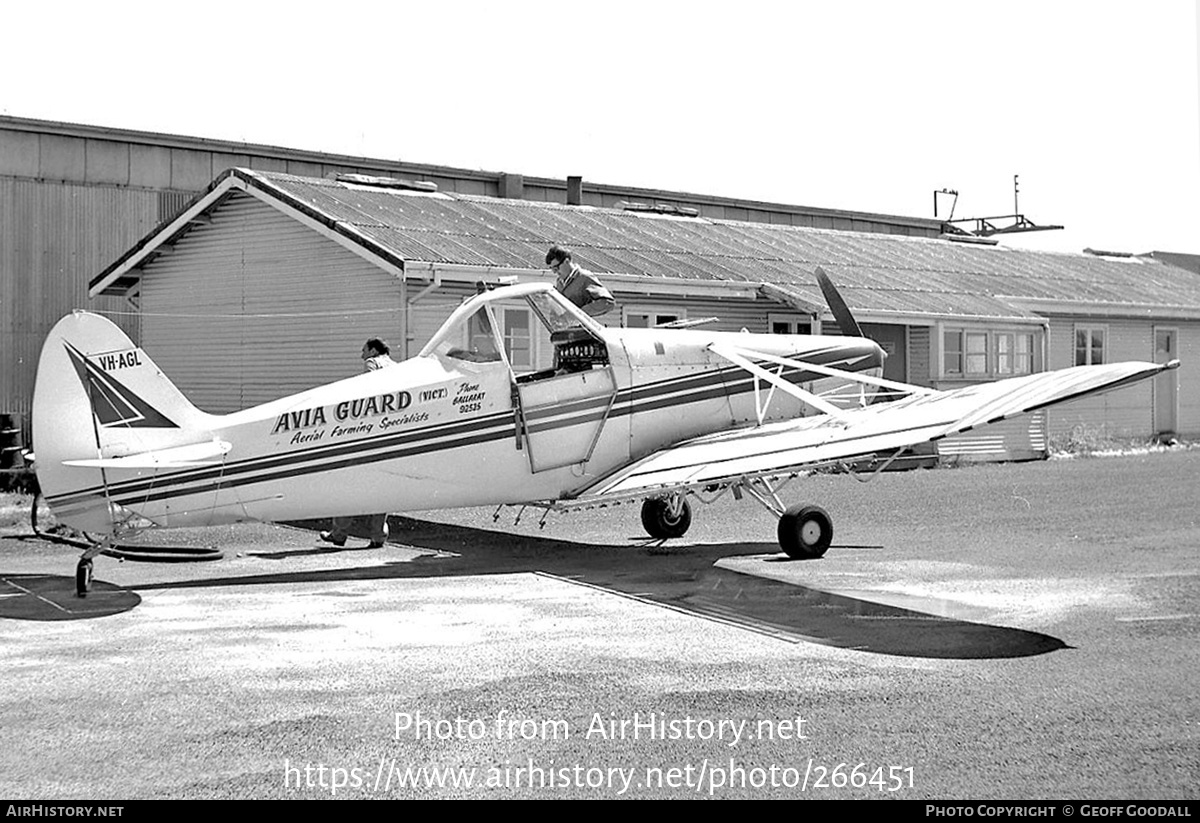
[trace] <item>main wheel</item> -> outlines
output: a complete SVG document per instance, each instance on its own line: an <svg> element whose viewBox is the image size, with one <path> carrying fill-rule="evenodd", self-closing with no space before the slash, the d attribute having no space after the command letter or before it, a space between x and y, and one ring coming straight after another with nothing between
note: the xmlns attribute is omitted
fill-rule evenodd
<svg viewBox="0 0 1200 823"><path fill-rule="evenodd" d="M686 499L681 500L677 513L673 513L669 500L664 498L653 498L644 501L641 512L642 523L647 533L653 538L662 539L681 537L690 527L692 515L690 505Z"/></svg>
<svg viewBox="0 0 1200 823"><path fill-rule="evenodd" d="M831 518L825 510L816 506L794 506L784 513L778 522L778 537L781 548L793 559L814 559L823 556L831 544L833 531Z"/></svg>

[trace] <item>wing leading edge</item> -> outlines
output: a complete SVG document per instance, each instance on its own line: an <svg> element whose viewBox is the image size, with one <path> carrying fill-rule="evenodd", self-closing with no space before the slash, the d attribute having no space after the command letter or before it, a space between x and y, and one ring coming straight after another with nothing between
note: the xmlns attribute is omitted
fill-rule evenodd
<svg viewBox="0 0 1200 823"><path fill-rule="evenodd" d="M1056 404L1126 386L1178 366L1178 360L1167 364L1132 362L1077 367L1014 378L952 390L911 396L897 401L841 412L840 419L825 415L798 419L701 437L668 447L630 464L587 487L575 500L581 504L601 498L636 497L657 490L699 486L751 477L804 470L936 440Z"/></svg>

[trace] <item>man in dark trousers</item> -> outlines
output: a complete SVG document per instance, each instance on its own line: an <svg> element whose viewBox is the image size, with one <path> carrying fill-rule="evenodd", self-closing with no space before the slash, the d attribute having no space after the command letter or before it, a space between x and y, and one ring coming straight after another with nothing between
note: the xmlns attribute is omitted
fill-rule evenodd
<svg viewBox="0 0 1200 823"><path fill-rule="evenodd" d="M396 365L389 355L390 349L387 343L378 338L370 338L363 346L361 357L367 372ZM334 517L332 530L320 532L320 540L339 546L344 546L353 521L353 517ZM382 548L388 536L387 513L371 515L367 518L370 534L370 548Z"/></svg>
<svg viewBox="0 0 1200 823"><path fill-rule="evenodd" d="M574 263L569 249L554 245L547 251L546 264L556 275L555 288L591 317L599 316L611 310L615 305L615 300L607 288L603 286L595 275Z"/></svg>

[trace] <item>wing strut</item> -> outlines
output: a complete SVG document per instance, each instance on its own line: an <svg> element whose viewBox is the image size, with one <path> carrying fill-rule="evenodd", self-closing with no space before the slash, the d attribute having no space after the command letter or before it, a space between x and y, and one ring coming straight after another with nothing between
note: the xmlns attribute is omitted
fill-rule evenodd
<svg viewBox="0 0 1200 823"><path fill-rule="evenodd" d="M864 477L857 471L851 471L849 472L854 478L860 482L866 483L873 479L888 468L891 464L912 447L904 446L897 450L881 464Z"/></svg>
<svg viewBox="0 0 1200 823"><path fill-rule="evenodd" d="M740 356L744 362L746 357L752 357L785 366L802 369L863 384L891 390L906 394L925 395L935 395L940 393L937 389L899 382L795 359L782 357L739 347L731 347L714 344L709 347L711 351L746 369L741 361L735 360L733 356ZM794 385L781 380L781 388Z"/></svg>
<svg viewBox="0 0 1200 823"><path fill-rule="evenodd" d="M777 517L781 517L787 508L778 495L766 477L746 477L734 486L735 496L740 498L739 491L745 491L765 508ZM757 490L755 486L762 486L762 491Z"/></svg>
<svg viewBox="0 0 1200 823"><path fill-rule="evenodd" d="M713 352L797 399L845 424L850 422L843 410L813 393L805 390L785 380L780 376L760 367L749 360L737 349L713 344L708 348ZM800 367L807 368L809 364L797 363ZM750 353L757 357L763 357L757 353Z"/></svg>

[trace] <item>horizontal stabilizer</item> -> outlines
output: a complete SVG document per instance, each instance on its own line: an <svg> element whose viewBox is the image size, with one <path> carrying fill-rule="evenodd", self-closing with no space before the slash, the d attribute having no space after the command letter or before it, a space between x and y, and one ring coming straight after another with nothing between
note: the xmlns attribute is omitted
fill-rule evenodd
<svg viewBox="0 0 1200 823"><path fill-rule="evenodd" d="M210 442L144 452L137 454L106 458L69 460L63 461L63 465L98 468L126 469L161 468L181 468L221 464L224 455L232 449L231 443L215 440Z"/></svg>

